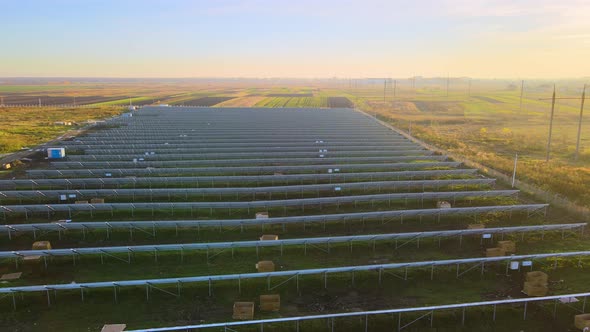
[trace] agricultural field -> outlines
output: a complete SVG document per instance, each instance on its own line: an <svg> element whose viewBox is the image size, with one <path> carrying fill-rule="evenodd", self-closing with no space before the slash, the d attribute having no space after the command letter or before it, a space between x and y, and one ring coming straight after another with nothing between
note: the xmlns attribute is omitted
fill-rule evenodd
<svg viewBox="0 0 590 332"><path fill-rule="evenodd" d="M328 99L325 97L292 97L278 96L276 97L269 97L262 100L255 104L256 107L321 107L328 107Z"/></svg>
<svg viewBox="0 0 590 332"><path fill-rule="evenodd" d="M279 97L292 98L296 98L313 97L313 94L311 93L270 93L266 95L269 97Z"/></svg>
<svg viewBox="0 0 590 332"><path fill-rule="evenodd" d="M38 106L40 98L43 106L61 105L84 105L99 106L128 105L130 98L134 105L158 104L162 103L171 104L181 103L185 100L197 99L202 97L215 96L222 94L229 95L243 93L241 88L228 89L224 84L214 85L206 83L201 84L193 82L174 82L174 84L160 81L148 81L140 82L132 80L128 82L109 81L105 82L53 82L49 81L44 84L34 81L27 85L8 84L0 85L0 96L6 106L29 105Z"/></svg>
<svg viewBox="0 0 590 332"><path fill-rule="evenodd" d="M29 105L39 106L39 98L43 106L67 105L85 105L106 103L122 99L126 99L128 104L129 96L123 93L138 92L144 89L137 87L122 86L115 84L109 84L103 85L83 83L72 84L67 82L52 82L44 84L16 85L0 85L0 95L4 105L8 106Z"/></svg>
<svg viewBox="0 0 590 332"><path fill-rule="evenodd" d="M264 96L246 96L242 97L239 97L235 98L216 104L215 107L252 107L267 97Z"/></svg>
<svg viewBox="0 0 590 332"><path fill-rule="evenodd" d="M90 106L107 106L128 105L137 105L141 106L143 105L154 104L156 100L151 97L125 97L127 98L122 98L110 101L107 101L98 103L90 104Z"/></svg>
<svg viewBox="0 0 590 332"><path fill-rule="evenodd" d="M71 96L60 96L38 95L30 95L12 94L4 96L3 100L5 105L27 105L38 106L40 101L42 105L59 105L102 104L106 104L110 102L113 102L119 99L118 97L90 96L83 96L79 97Z"/></svg>
<svg viewBox="0 0 590 332"><path fill-rule="evenodd" d="M212 106L231 100L235 98L233 97L221 96L213 96L209 97L203 97L195 99L184 100L181 105L190 106L194 106L205 107Z"/></svg>

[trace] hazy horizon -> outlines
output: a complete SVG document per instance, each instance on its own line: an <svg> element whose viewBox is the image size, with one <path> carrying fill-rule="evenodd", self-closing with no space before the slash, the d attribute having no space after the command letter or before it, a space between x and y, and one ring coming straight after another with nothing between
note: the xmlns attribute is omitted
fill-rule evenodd
<svg viewBox="0 0 590 332"><path fill-rule="evenodd" d="M414 78L433 79L462 79L485 80L533 80L537 81L552 80L583 80L590 79L590 76L568 77L539 77L535 78L529 77L486 77L464 76L434 76L414 75L416 76L400 77L389 76L379 77L296 77L282 76L270 77L241 76L243 77L221 76L167 77L153 77L147 76L143 77L123 76L118 77L108 76L0 76L0 79L103 79L126 80L216 80L270 80L274 79L295 80L360 80L383 79L391 80L392 79L410 79Z"/></svg>
<svg viewBox="0 0 590 332"><path fill-rule="evenodd" d="M284 1L228 0L211 2L178 0L174 1L139 0L117 1L87 1L59 0L50 2L26 0L2 3L6 14L0 25L5 34L1 36L0 77L203 78L314 78L407 77L470 77L486 79L518 79L584 78L590 74L590 33L585 32L590 28L590 2L577 0L549 1L424 0L411 3L379 0L359 1Z"/></svg>

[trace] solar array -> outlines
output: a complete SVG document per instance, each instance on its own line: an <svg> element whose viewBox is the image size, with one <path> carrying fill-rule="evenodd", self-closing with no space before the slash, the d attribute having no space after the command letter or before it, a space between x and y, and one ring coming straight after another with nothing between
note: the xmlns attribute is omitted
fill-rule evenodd
<svg viewBox="0 0 590 332"><path fill-rule="evenodd" d="M299 174L313 172L328 172L330 169L335 170L341 170L345 172L354 171L400 170L421 169L448 168L458 167L462 164L458 162L425 162L423 163L389 163L367 164L338 164L316 165L257 166L213 167L185 168L187 167L153 168L152 167L119 169L115 168L90 169L59 169L33 170L26 173L32 178L49 178L71 176L98 176L102 177L125 176L136 176L140 175L149 176L173 175L171 176L186 175L194 175L213 174L217 175L258 174L272 174L278 172L287 172L293 174Z"/></svg>
<svg viewBox="0 0 590 332"><path fill-rule="evenodd" d="M548 204L518 203L518 190L497 189L495 179L485 177L444 155L430 151L393 130L352 109L253 109L166 107L146 107L129 115L113 118L80 136L52 144L66 149L66 158L52 160L26 172L26 176L0 180L0 216L4 221L0 234L11 242L25 234L36 240L55 232L85 238L88 232L105 232L107 238L115 232L140 231L156 243L147 245L87 246L64 248L57 241L53 249L0 251L0 258L17 264L30 257L59 258L103 255L209 250L240 249L269 247L280 248L314 245L348 244L378 242L404 244L422 239L505 236L512 234L583 231L585 224L516 225L466 230L467 224L486 218L545 216ZM379 273L399 269L448 266L481 265L526 260L541 260L589 256L590 252L577 252L470 258L300 269L260 273L238 272L230 274L177 277L171 275L137 280L103 281L0 287L0 294L12 295L16 307L16 293L47 292L49 302L49 291L80 290L83 299L85 290L92 288L115 288L130 286L163 287L202 282L222 280L266 279L270 288L270 277L296 278L301 275L321 275L375 271ZM242 240L168 244L169 238L155 236L158 230L175 229L176 234L208 228L231 231L266 227L282 230L282 239L271 241ZM364 227L352 227L353 235L290 236L286 228L323 224L324 229L340 223L385 225L389 223L416 225L423 222L423 217L434 223L446 222L435 230L363 234ZM256 217L257 212L270 213L268 217Z"/></svg>
<svg viewBox="0 0 590 332"><path fill-rule="evenodd" d="M439 176L456 175L456 176L476 174L476 169L449 169L447 170L405 171L383 172L345 173L313 174L268 175L236 176L217 176L185 177L181 176L175 177L146 177L102 178L38 179L22 179L0 180L0 189L4 190L56 188L63 189L84 189L91 186L101 189L107 187L121 188L128 187L151 187L157 185L167 187L173 184L180 186L189 185L197 188L215 183L224 183L228 186L237 183L245 184L252 183L271 183L283 181L288 182L297 182L313 180L331 183L341 182L345 183L349 180L362 179L372 181L394 179L394 180L419 178L424 179Z"/></svg>
<svg viewBox="0 0 590 332"><path fill-rule="evenodd" d="M0 251L0 258L23 258L29 256L46 256L50 257L63 256L96 255L122 253L179 251L219 249L257 248L270 247L299 246L325 244L333 244L346 243L350 245L365 242L377 242L405 240L409 242L429 238L447 238L489 234L498 235L522 233L529 233L582 230L586 223L575 223L573 224L538 225L479 229L466 229L443 231L411 232L402 233L320 237L287 239L283 240L265 241L261 240L257 241L212 242L204 243L166 244L106 247L89 247L43 250Z"/></svg>
<svg viewBox="0 0 590 332"><path fill-rule="evenodd" d="M385 271L428 267L433 269L434 267L455 266L474 264L479 265L500 262L509 262L527 260L543 260L575 257L577 258L590 256L590 251L571 252L506 256L460 259L380 264L335 267L316 269L293 270L270 272L215 275L189 277L128 280L107 281L28 286L17 286L6 288L0 288L0 294L6 294L26 292L42 292L62 290L75 290L97 288L115 288L154 285L172 285L205 282L257 279L266 279L268 283L272 277L292 277L310 275L324 275L324 285L327 285L327 274L334 274L373 271L381 274Z"/></svg>
<svg viewBox="0 0 590 332"><path fill-rule="evenodd" d="M357 190L395 188L433 188L437 189L441 187L452 186L477 186L493 184L493 179L458 179L454 180L427 180L393 181L350 183L319 184L263 187L206 188L160 188L138 189L81 189L69 191L59 190L24 190L0 191L0 198L46 198L49 200L53 200L64 194L73 194L80 197L121 196L151 196L175 194L176 195L200 195L204 194L215 195L223 194L228 195L239 193L274 193L285 194L290 192L300 193L305 192L330 191L345 192L348 190ZM504 191L492 191L499 195L504 195ZM471 195L477 196L476 192ZM512 194L517 193L513 190Z"/></svg>
<svg viewBox="0 0 590 332"><path fill-rule="evenodd" d="M434 314L440 312L462 310L462 321L459 325L465 325L465 318L466 310L484 307L492 307L492 320L495 322L498 306L509 306L514 307L520 305L524 305L523 314L522 318L526 319L527 315L527 306L529 303L536 304L551 303L556 309L559 302L564 306L571 306L567 303L572 299L583 298L585 303L590 293L585 293L578 293L539 297L533 298L511 299L454 304L404 308L364 311L349 312L330 314L322 314L307 316L272 318L247 321L238 321L218 323L198 324L157 328L127 330L131 332L198 331L207 329L224 328L225 332L241 327L255 326L258 327L263 331L266 324L275 327L279 324L290 323L294 323L296 331L299 331L300 323L307 321L322 320L328 320L328 326L334 331L335 320L339 319L354 318L363 320L365 324L365 331L369 330L367 329L369 318L377 316L391 315L396 316L397 324L397 332L408 327L422 319L427 319L433 322ZM410 316L409 321L402 324L402 314ZM420 313L419 318L415 319L413 313Z"/></svg>
<svg viewBox="0 0 590 332"><path fill-rule="evenodd" d="M521 205L483 206L446 209L421 209L365 212L330 214L323 214L255 219L190 220L125 221L66 222L11 224L4 225L0 230L9 234L13 232L22 232L38 230L65 230L122 229L146 227L151 229L162 228L189 227L228 227L301 224L336 222L347 222L377 220L382 222L396 220L404 222L404 218L410 218L431 216L438 218L452 216L471 216L475 218L479 215L489 213L499 213L518 212L531 214L538 213L543 213L548 204L527 204ZM113 211L113 204L74 204L80 208L72 208L68 205L63 205L63 208L54 211L44 206L30 205L39 208L39 210L17 206L10 206L15 210L11 212L33 213L50 214L57 212L63 212L70 213L84 211ZM148 205L143 206L138 203L129 203L122 206L123 210L134 210L134 206L145 209L150 207L173 210L174 206L186 208L198 203L188 203L141 203Z"/></svg>

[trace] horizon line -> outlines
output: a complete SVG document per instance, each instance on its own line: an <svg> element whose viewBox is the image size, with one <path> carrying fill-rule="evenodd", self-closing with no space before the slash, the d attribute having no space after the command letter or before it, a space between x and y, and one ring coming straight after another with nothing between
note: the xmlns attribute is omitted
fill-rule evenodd
<svg viewBox="0 0 590 332"><path fill-rule="evenodd" d="M400 79L412 79L416 78L429 79L460 79L493 80L589 80L590 76L566 77L568 76L556 77L539 77L535 78L531 77L490 77L452 76L443 75L439 76L432 76L414 75L416 76L398 77L393 76L381 77L353 76L346 77L344 76L333 76L329 77L325 76L311 77L272 76L267 77L261 76L213 76L169 77L145 76L146 77L128 76L38 76L0 76L0 80L7 79L149 79L147 80L168 79L187 80L196 79L200 80L215 79L238 80L265 80L280 79L303 80L355 80Z"/></svg>

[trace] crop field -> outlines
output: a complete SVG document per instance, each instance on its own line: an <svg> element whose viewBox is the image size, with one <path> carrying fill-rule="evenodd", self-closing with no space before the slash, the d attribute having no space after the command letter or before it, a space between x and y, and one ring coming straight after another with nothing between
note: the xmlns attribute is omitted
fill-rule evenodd
<svg viewBox="0 0 590 332"><path fill-rule="evenodd" d="M106 323L126 323L129 330L234 321L232 308L235 301L255 302L253 320L510 299L528 299L522 290L527 271L540 270L549 274L549 296L587 292L589 255L586 251L588 238L579 219L442 156L431 152L359 112L348 108L271 110L264 108L147 107L137 110L132 118L113 117L100 129L80 134L76 139L51 144L67 148L65 160L38 161L33 168L9 173L0 182L0 217L7 226L0 228L0 274L22 272L20 278L0 283L0 330L45 331L97 331ZM302 321L297 326L306 331L366 329L378 331L409 324L412 331L450 330L507 331L517 330L562 331L573 329L573 317L586 301L580 297L580 302L563 305L553 301L436 311L431 315L423 312ZM378 112L380 118L403 126L412 115L413 131L431 126L420 114L441 113L439 121L456 116L448 104L424 100L382 102L375 87L361 92L322 88L320 99L335 106L351 101ZM259 296L267 294L281 295L279 311L261 311ZM486 250L500 245L499 240L513 240L517 248L499 257L486 257ZM295 323L264 323L264 331L297 331ZM52 250L31 251L33 241L50 241ZM530 260L534 266L509 269L510 263ZM260 331L261 324L240 326L239 331ZM272 270L257 270L262 261L273 261ZM172 94L170 98L185 99L192 92ZM508 96L494 95L493 100L506 100ZM501 104L478 98L477 103ZM405 110L399 116L388 107ZM259 240L264 235L273 235L270 240ZM311 97L264 97L268 99ZM554 255L545 259L538 254Z"/></svg>
<svg viewBox="0 0 590 332"><path fill-rule="evenodd" d="M279 97L292 98L296 98L313 97L313 94L311 93L270 93L266 95L269 97Z"/></svg>
<svg viewBox="0 0 590 332"><path fill-rule="evenodd" d="M290 97L280 96L278 97L272 97L266 98L258 102L255 106L258 107L312 107L328 107L328 99L325 97Z"/></svg>
<svg viewBox="0 0 590 332"><path fill-rule="evenodd" d="M17 105L38 105L41 98L41 105L85 105L128 98L123 89L128 92L142 90L137 87L132 88L115 85L108 86L84 83L71 84L66 82L57 83L21 85L0 85L0 94L6 106Z"/></svg>
<svg viewBox="0 0 590 332"><path fill-rule="evenodd" d="M11 94L4 96L3 100L5 105L26 105L39 106L39 99L42 105L58 105L91 104L104 104L120 99L117 97L93 96L70 97L62 96L38 95Z"/></svg>
<svg viewBox="0 0 590 332"><path fill-rule="evenodd" d="M246 96L242 97L238 97L219 103L214 106L216 107L252 107L267 97L264 96Z"/></svg>
<svg viewBox="0 0 590 332"><path fill-rule="evenodd" d="M201 91L197 92L188 92L172 95L158 102L163 103L174 105L181 105L187 101L189 101L206 97L212 94L218 92L208 91Z"/></svg>
<svg viewBox="0 0 590 332"><path fill-rule="evenodd" d="M213 106L230 100L234 98L234 97L217 96L215 97L203 97L195 99L193 99L185 100L181 103L187 106L203 106L201 107Z"/></svg>
<svg viewBox="0 0 590 332"><path fill-rule="evenodd" d="M223 94L227 96L243 94L243 88L228 88L224 85L216 86L206 84L175 82L175 84L169 84L161 82L116 82L48 82L44 84L38 84L34 83L25 85L0 85L0 95L5 106L30 105L37 106L41 98L41 104L46 106L67 105L82 105L101 106L128 105L130 100L136 105L157 104L161 103L172 104L180 104L184 101Z"/></svg>
<svg viewBox="0 0 590 332"><path fill-rule="evenodd" d="M98 103L90 104L90 106L105 106L128 105L145 105L152 104L154 103L154 99L150 97L125 97L127 98L122 98L110 101L107 101Z"/></svg>

